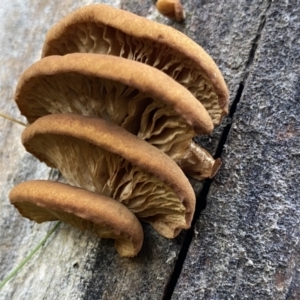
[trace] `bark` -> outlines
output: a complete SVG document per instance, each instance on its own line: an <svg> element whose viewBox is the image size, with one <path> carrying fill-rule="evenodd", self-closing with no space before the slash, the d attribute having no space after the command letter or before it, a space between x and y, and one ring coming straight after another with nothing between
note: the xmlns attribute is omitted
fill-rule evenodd
<svg viewBox="0 0 300 300"><path fill-rule="evenodd" d="M299 150L300 138L300 79L299 75L300 49L300 17L299 1L280 2L275 0L268 10L255 55L233 122L223 156L223 165L212 185L206 207L195 227L195 235L172 299L300 299L300 250L299 245L300 231L299 227L300 213L299 191L300 177L300 154Z"/></svg>

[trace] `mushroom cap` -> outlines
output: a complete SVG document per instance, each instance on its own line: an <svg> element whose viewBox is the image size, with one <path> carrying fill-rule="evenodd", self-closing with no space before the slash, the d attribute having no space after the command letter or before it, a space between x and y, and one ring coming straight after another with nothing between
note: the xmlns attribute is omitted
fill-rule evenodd
<svg viewBox="0 0 300 300"><path fill-rule="evenodd" d="M195 208L195 194L189 182L181 170L172 159L156 148L120 127L101 119L71 114L54 114L40 118L25 129L22 135L22 141L27 151L52 167L57 167L69 182L87 189L105 194L111 197L121 199L134 213L137 209L137 216L151 224L163 236L173 238L182 230L190 227ZM132 202L127 199L132 195Z"/></svg>
<svg viewBox="0 0 300 300"><path fill-rule="evenodd" d="M115 55L139 61L153 66L163 71L190 90L198 100L202 102L212 117L214 124L219 124L223 115L228 114L228 103L229 99L227 87L221 73L212 58L198 45L182 33L168 26L154 22L125 11L101 4L95 4L78 9L64 18L48 31L43 48L42 57L53 55L63 55L75 52L90 52Z"/></svg>
<svg viewBox="0 0 300 300"><path fill-rule="evenodd" d="M128 210L124 205L112 199L105 196L61 183L41 180L37 180L22 183L14 187L9 195L10 201L19 211L21 215L25 217L40 223L47 221L61 220L74 226L82 230L91 230L101 237L115 239L115 248L121 256L130 257L137 255L141 248L143 243L143 231L140 223L133 213Z"/></svg>
<svg viewBox="0 0 300 300"><path fill-rule="evenodd" d="M18 83L15 94L15 99L22 114L26 116L30 124L40 117L52 113L71 112L86 115L99 116L111 119L120 117L113 123L123 122L126 116L123 111L133 109L129 104L131 98L136 98L135 94L140 93L143 97L138 104L145 107L147 102L153 103L149 99L155 99L157 106L165 107L167 112L174 111L173 115L178 116L197 134L209 134L213 129L213 123L205 108L189 91L162 72L154 68L138 62L108 55L74 53L64 56L53 56L47 57L35 63L23 73ZM110 93L113 95L111 100L105 96ZM119 94L114 92L120 90Z"/></svg>
<svg viewBox="0 0 300 300"><path fill-rule="evenodd" d="M101 117L123 127L163 151L173 159L181 166L181 162L186 165L185 172L198 179L210 176L215 160L204 150L199 147L197 153L201 154L201 159L185 159L196 151L189 151L192 137L199 133L209 133L213 128L213 124L209 115L200 102L196 100L189 91L165 74L154 68L141 63L114 56L90 54L80 54L76 53L63 56L53 56L45 58L33 65L24 72L17 87L15 98L20 110L33 123L37 118L52 113L63 113L70 112L84 115ZM188 161L192 164L189 168Z"/></svg>

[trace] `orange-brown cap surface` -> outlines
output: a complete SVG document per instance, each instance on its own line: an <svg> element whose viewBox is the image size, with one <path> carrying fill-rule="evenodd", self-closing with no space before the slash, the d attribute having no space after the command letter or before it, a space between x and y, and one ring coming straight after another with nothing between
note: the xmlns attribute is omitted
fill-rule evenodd
<svg viewBox="0 0 300 300"><path fill-rule="evenodd" d="M154 68L141 63L114 56L76 53L64 56L53 56L42 59L31 66L23 73L16 88L15 99L22 114L26 116L30 123L34 122L38 117L51 113L71 112L86 115L97 116L108 118L116 124L121 125L125 118L139 118L145 108L150 104L157 108L165 108L166 113L176 115L193 130L197 133L208 134L213 130L213 124L209 115L203 106L195 98L191 93L168 76ZM133 110L136 115L131 115Z"/></svg>
<svg viewBox="0 0 300 300"><path fill-rule="evenodd" d="M68 15L49 30L44 44L42 56L61 55L77 52L105 54L113 55L139 61L153 66L163 71L191 91L195 96L206 108L212 117L214 124L219 124L223 115L228 113L228 91L222 75L212 58L198 45L182 33L168 26L154 22L125 11L101 4L96 4L81 8Z"/></svg>
<svg viewBox="0 0 300 300"><path fill-rule="evenodd" d="M104 194L121 202L134 212L139 218L152 224L159 233L170 238L175 237L181 230L189 227L194 213L195 205L195 197L194 192L189 182L175 162L161 151L139 138L131 134L122 128L100 119L69 114L56 114L42 117L25 129L22 135L22 141L26 149L42 161L46 162L49 166L58 168L70 183L86 189Z"/></svg>
<svg viewBox="0 0 300 300"><path fill-rule="evenodd" d="M165 74L154 68L141 63L110 55L82 54L76 53L63 56L55 56L47 57L36 63L26 70L22 76L17 87L15 98L22 113L28 118L29 122L34 122L37 118L52 113L63 113L67 112L103 118L123 127L163 151L177 162L180 166L185 165L185 173L197 179L209 178L214 164L214 159L203 149L199 147L195 148L191 140L196 134L208 134L213 128L212 120L206 110L189 91Z"/></svg>
<svg viewBox="0 0 300 300"><path fill-rule="evenodd" d="M115 248L121 256L130 257L135 256L141 249L143 242L143 231L141 225L136 217L122 204L112 199L102 195L64 184L50 181L38 180L21 183L14 187L9 195L11 203L18 209L22 216L26 217L39 223L47 221L61 220L74 226L82 230L91 230L101 237L115 239Z"/></svg>

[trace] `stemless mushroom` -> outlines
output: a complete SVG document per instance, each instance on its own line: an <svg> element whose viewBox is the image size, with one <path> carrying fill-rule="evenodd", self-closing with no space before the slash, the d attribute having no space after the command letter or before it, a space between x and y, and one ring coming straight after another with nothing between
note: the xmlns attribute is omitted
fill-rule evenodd
<svg viewBox="0 0 300 300"><path fill-rule="evenodd" d="M151 224L161 235L170 238L176 237L182 229L186 229L190 227L195 207L195 197L193 189L181 170L172 159L156 148L120 127L100 119L71 114L54 114L40 118L25 129L22 135L22 142L27 150L49 166L58 168L70 184L111 197L125 205L140 219Z"/></svg>
<svg viewBox="0 0 300 300"><path fill-rule="evenodd" d="M123 205L115 200L102 195L64 184L50 181L36 180L22 183L13 188L9 195L10 201L19 211L21 215L25 217L40 223L47 221L61 220L82 230L89 230L104 238L110 238L115 240L115 248L121 256L128 257L134 256L140 251L143 241L143 231L141 225L135 215L131 212Z"/></svg>
<svg viewBox="0 0 300 300"><path fill-rule="evenodd" d="M189 90L204 106L211 116L214 124L219 124L223 115L228 113L228 91L221 73L211 57L198 45L182 33L170 27L151 21L128 12L104 5L97 4L84 7L73 12L51 28L46 37L43 49L42 57L53 55L62 55L77 52L115 55L147 64L159 69L174 79Z"/></svg>
<svg viewBox="0 0 300 300"><path fill-rule="evenodd" d="M30 123L47 114L72 113L103 118L123 127L163 151L178 163L185 173L199 180L209 177L213 177L219 166L219 160L215 161L210 154L193 142L191 138L198 134L209 134L213 128L213 124L209 115L200 102L186 89L161 71L141 63L126 59L107 55L85 54L76 53L63 56L53 56L44 58L31 66L21 76L15 94L15 99L22 114L26 116Z"/></svg>

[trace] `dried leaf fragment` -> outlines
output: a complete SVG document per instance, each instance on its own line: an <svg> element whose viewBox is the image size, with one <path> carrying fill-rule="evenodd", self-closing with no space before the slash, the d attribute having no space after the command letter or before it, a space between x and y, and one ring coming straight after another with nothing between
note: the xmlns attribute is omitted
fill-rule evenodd
<svg viewBox="0 0 300 300"><path fill-rule="evenodd" d="M183 8L182 5L179 0L158 0L156 4L156 7L161 14L171 19L173 19L179 22L181 22L183 21L185 17L185 13Z"/></svg>

